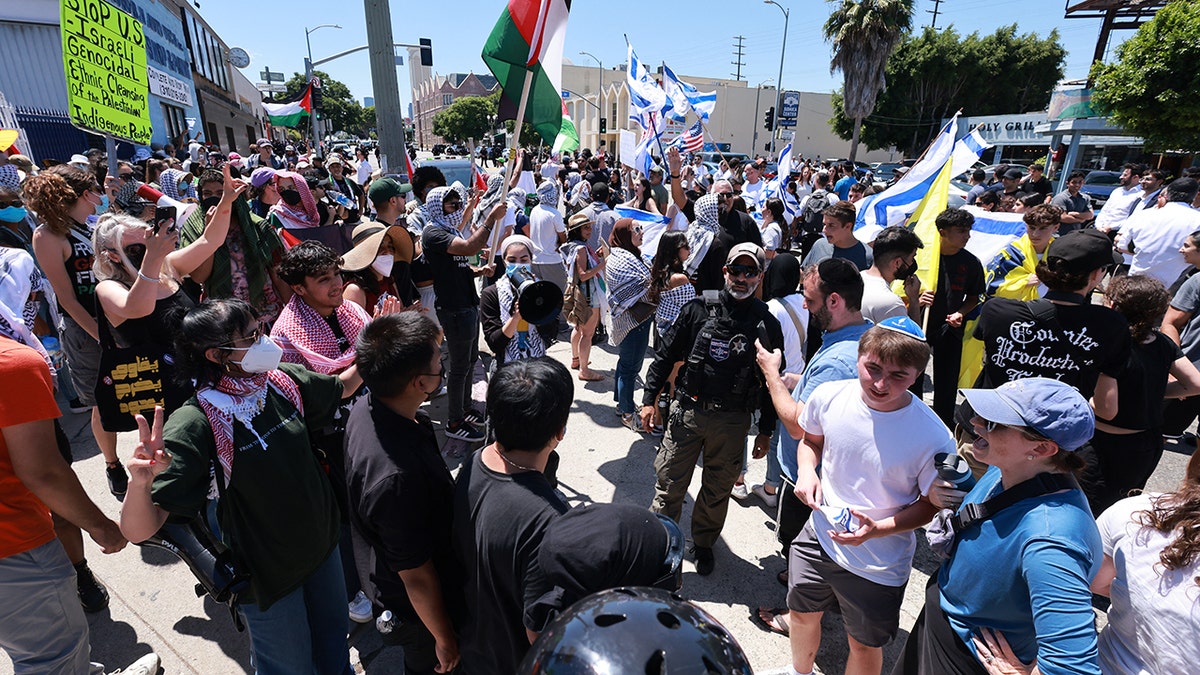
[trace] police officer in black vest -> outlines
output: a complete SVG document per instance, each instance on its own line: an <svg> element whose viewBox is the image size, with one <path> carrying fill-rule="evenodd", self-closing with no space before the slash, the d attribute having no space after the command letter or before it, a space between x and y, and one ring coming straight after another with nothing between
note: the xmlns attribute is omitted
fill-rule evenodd
<svg viewBox="0 0 1200 675"><path fill-rule="evenodd" d="M753 455L757 459L765 456L777 416L755 361L755 339L766 345L783 345L781 326L762 301L754 297L766 262L764 250L751 242L733 246L724 264L725 289L707 292L685 305L663 341L648 372L641 414L642 425L648 432L656 401L676 363L682 362L662 444L655 461L656 485L651 510L679 521L683 503L698 457L703 456L702 483L692 517L693 554L697 573L705 576L714 570L713 548L725 521L731 489L742 470L746 438L755 409L760 411Z"/></svg>

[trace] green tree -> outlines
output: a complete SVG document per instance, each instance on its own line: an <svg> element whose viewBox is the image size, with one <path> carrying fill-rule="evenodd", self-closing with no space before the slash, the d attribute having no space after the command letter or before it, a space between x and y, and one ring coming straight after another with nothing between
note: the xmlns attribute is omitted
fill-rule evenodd
<svg viewBox="0 0 1200 675"><path fill-rule="evenodd" d="M435 114L432 121L433 133L453 143L462 143L471 138L481 141L490 133L496 109L491 97L471 96L457 99L448 107Z"/></svg>
<svg viewBox="0 0 1200 675"><path fill-rule="evenodd" d="M952 26L942 30L924 29L920 34L906 36L888 61L886 68L887 88L879 97L862 130L861 140L871 149L898 146L908 157L917 156L940 127L943 121L960 109L969 116L1045 110L1055 83L1061 78L1065 52L1055 30L1043 39L1035 34L1018 35L1014 24L984 36L974 33L963 38ZM841 138L852 138L853 120L842 110L840 93L834 95L834 116L830 125Z"/></svg>
<svg viewBox="0 0 1200 675"><path fill-rule="evenodd" d="M823 31L825 38L833 43L831 71L840 70L843 74L842 106L846 115L854 120L851 136L850 162L856 158L863 121L875 108L877 96L887 87L885 68L889 57L911 25L914 0L828 0L841 3L824 24Z"/></svg>
<svg viewBox="0 0 1200 675"><path fill-rule="evenodd" d="M1193 2L1171 2L1157 12L1153 19L1140 27L1136 34L1117 48L1117 62L1110 64L1095 64L1092 71L1095 85L1093 103L1109 111L1113 122L1144 139L1148 147L1157 150L1200 150L1200 47L1200 4Z"/></svg>
<svg viewBox="0 0 1200 675"><path fill-rule="evenodd" d="M318 108L319 117L327 123L329 132L346 131L353 133L358 131L362 121L362 106L354 98L345 84L330 77L324 71L314 71L314 75L320 78L322 84L320 92L320 104ZM294 73L292 77L285 82L286 92L280 95L280 98L298 96L308 83L302 73Z"/></svg>

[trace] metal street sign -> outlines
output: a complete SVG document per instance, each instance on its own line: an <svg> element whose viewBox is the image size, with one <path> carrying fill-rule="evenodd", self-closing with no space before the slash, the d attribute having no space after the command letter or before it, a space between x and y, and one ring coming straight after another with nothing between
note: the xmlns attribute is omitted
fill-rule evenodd
<svg viewBox="0 0 1200 675"><path fill-rule="evenodd" d="M260 72L260 79L267 82L285 82L285 75L280 72L273 72L268 69L270 68L264 68L264 70Z"/></svg>
<svg viewBox="0 0 1200 675"><path fill-rule="evenodd" d="M798 114L800 99L800 92L796 91L785 91L781 93L780 107L780 111L778 116L780 120L793 120L797 118Z"/></svg>
<svg viewBox="0 0 1200 675"><path fill-rule="evenodd" d="M259 82L255 84L255 85L258 90L263 92L282 93L287 91L286 86L282 84Z"/></svg>

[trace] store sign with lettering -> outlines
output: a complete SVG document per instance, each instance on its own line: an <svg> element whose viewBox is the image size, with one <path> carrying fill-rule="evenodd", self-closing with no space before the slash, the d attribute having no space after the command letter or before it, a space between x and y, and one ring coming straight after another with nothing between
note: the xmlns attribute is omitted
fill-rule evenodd
<svg viewBox="0 0 1200 675"><path fill-rule="evenodd" d="M176 102L186 107L190 107L192 103L191 88L190 84L172 76L149 65L147 68L150 93Z"/></svg>
<svg viewBox="0 0 1200 675"><path fill-rule="evenodd" d="M149 109L149 84L145 37L142 25L137 19L102 0L62 0L61 15L64 65L68 94L68 107L72 123L80 128L142 145L150 144L152 131Z"/></svg>

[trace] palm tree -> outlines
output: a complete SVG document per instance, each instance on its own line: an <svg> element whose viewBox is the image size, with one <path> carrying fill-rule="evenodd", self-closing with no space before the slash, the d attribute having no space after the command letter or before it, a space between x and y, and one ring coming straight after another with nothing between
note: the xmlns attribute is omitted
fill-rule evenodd
<svg viewBox="0 0 1200 675"><path fill-rule="evenodd" d="M833 43L831 71L841 70L844 78L842 98L846 116L854 120L849 160L854 162L859 144L862 122L874 109L878 95L886 88L885 67L888 58L912 25L913 0L828 0L841 3L824 24L823 31L825 38Z"/></svg>

